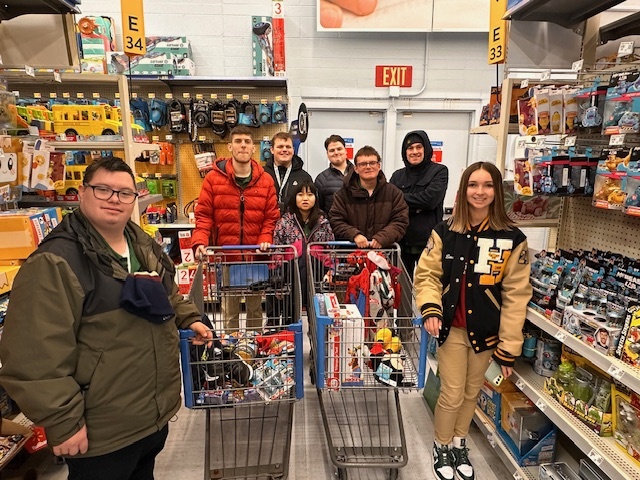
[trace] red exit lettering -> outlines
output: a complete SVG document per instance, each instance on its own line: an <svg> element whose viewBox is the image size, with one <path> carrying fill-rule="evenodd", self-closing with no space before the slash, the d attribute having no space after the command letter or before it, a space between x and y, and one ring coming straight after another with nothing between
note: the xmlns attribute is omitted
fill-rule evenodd
<svg viewBox="0 0 640 480"><path fill-rule="evenodd" d="M400 87L412 87L412 66L386 66L378 65L376 68L376 78L375 87L382 87L397 86Z"/></svg>

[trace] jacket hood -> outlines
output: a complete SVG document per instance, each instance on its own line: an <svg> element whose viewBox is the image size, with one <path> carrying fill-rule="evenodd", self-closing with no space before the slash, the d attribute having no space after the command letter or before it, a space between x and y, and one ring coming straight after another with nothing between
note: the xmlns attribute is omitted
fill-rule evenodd
<svg viewBox="0 0 640 480"><path fill-rule="evenodd" d="M406 134L402 142L401 146L402 152L401 152L403 161L406 167L410 169L419 169L420 166L425 166L431 163L431 159L433 154L433 149L431 145L430 140L426 132L422 130L416 130L410 132ZM406 154L406 143L408 139L411 135L416 135L422 138L424 146L425 144L424 155L424 161L417 165L413 165L408 162Z"/></svg>
<svg viewBox="0 0 640 480"><path fill-rule="evenodd" d="M294 154L292 158L292 171L301 170L303 167L304 163L302 159L297 155ZM273 156L267 160L265 164L265 168L269 168L275 171L275 164Z"/></svg>

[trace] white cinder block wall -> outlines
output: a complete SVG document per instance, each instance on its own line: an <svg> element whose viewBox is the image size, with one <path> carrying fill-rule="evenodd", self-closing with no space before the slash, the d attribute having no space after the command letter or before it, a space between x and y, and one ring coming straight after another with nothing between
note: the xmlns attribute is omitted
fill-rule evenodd
<svg viewBox="0 0 640 480"><path fill-rule="evenodd" d="M496 81L496 67L487 65L487 33L329 33L316 31L316 0L285 0L286 59L290 102L294 109L303 100L307 105L331 109L364 109L373 104L388 111L389 124L385 129L386 140L395 138L395 110L437 111L450 110L472 111L477 124L482 105L488 102L490 88ZM187 35L191 42L198 75L222 77L243 77L252 75L251 52L251 15L271 15L271 0L144 0L146 35ZM401 90L401 98L390 100L387 89L374 87L375 65L413 65L413 88ZM82 14L111 16L116 20L119 47L122 33L120 3L116 0L82 0ZM495 141L486 136L473 136L470 145L469 163L478 160L495 161ZM459 15L478 15L474 10L461 11ZM385 142L392 151L396 150L392 142ZM487 0L466 0L480 4ZM421 91L426 73L425 89Z"/></svg>

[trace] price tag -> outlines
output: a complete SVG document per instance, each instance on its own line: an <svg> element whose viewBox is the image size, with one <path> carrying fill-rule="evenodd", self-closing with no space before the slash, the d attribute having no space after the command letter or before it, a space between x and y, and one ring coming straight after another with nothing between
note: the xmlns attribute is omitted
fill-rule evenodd
<svg viewBox="0 0 640 480"><path fill-rule="evenodd" d="M182 95L183 98L186 99L190 98L191 94L190 96L190 93L184 92Z"/></svg>
<svg viewBox="0 0 640 480"><path fill-rule="evenodd" d="M486 435L487 440L492 447L495 448L496 448L496 442L494 438L493 434L490 433Z"/></svg>
<svg viewBox="0 0 640 480"><path fill-rule="evenodd" d="M35 69L32 67L28 65L25 65L25 71L26 75L33 77L35 77Z"/></svg>
<svg viewBox="0 0 640 480"><path fill-rule="evenodd" d="M100 93L98 92L93 92L91 97L95 99L100 98Z"/></svg>
<svg viewBox="0 0 640 480"><path fill-rule="evenodd" d="M210 96L211 99L216 100L217 100L218 96L218 95L214 93L213 92Z"/></svg>
<svg viewBox="0 0 640 480"><path fill-rule="evenodd" d="M625 135L626 134L617 134L615 135L611 135L609 143L610 146L619 146L624 145Z"/></svg>
<svg viewBox="0 0 640 480"><path fill-rule="evenodd" d="M516 471L515 473L514 471L513 478L516 480L524 480L520 472Z"/></svg>
<svg viewBox="0 0 640 480"><path fill-rule="evenodd" d="M53 99L57 98L57 93L53 92L52 91L49 95L49 97Z"/></svg>
<svg viewBox="0 0 640 480"><path fill-rule="evenodd" d="M205 142L207 139L205 135L200 135L199 137L198 135L198 140L202 142Z"/></svg>
<svg viewBox="0 0 640 480"><path fill-rule="evenodd" d="M70 98L70 93L68 92L63 92L63 95L62 93L63 98Z"/></svg>
<svg viewBox="0 0 640 480"><path fill-rule="evenodd" d="M275 97L275 101L282 101L282 96L278 95L280 96L277 96Z"/></svg>
<svg viewBox="0 0 640 480"><path fill-rule="evenodd" d="M521 81L520 88L527 88L529 84L529 80L527 79L525 79Z"/></svg>
<svg viewBox="0 0 640 480"><path fill-rule="evenodd" d="M148 178L149 176L149 174L145 172L141 174L143 178Z"/></svg>
<svg viewBox="0 0 640 480"><path fill-rule="evenodd" d="M577 137L575 136L566 136L564 140L564 146L567 147L575 146Z"/></svg>
<svg viewBox="0 0 640 480"><path fill-rule="evenodd" d="M136 92L132 92L134 93L131 93L131 97L134 98L138 98L138 94Z"/></svg>
<svg viewBox="0 0 640 480"><path fill-rule="evenodd" d="M618 380L621 380L624 375L624 370L613 364L611 364L608 369L607 372L608 373L614 378Z"/></svg>
<svg viewBox="0 0 640 480"><path fill-rule="evenodd" d="M634 50L634 42L632 41L626 41L620 43L617 56L618 58L633 54Z"/></svg>
<svg viewBox="0 0 640 480"><path fill-rule="evenodd" d="M160 137L158 136L152 136L152 140L153 142L157 142L160 141Z"/></svg>
<svg viewBox="0 0 640 480"><path fill-rule="evenodd" d="M535 147L539 149L544 147L546 143L546 139L545 136L537 136L536 138Z"/></svg>
<svg viewBox="0 0 640 480"><path fill-rule="evenodd" d="M268 104L268 100L263 98L264 99L261 99L260 103L264 105L267 105Z"/></svg>
<svg viewBox="0 0 640 480"><path fill-rule="evenodd" d="M594 449L593 449L588 453L588 457L597 465L601 465L603 461L603 457Z"/></svg>
<svg viewBox="0 0 640 480"><path fill-rule="evenodd" d="M166 99L173 99L173 94L171 93L166 93L165 96Z"/></svg>
<svg viewBox="0 0 640 480"><path fill-rule="evenodd" d="M17 97L21 96L20 95L20 92L17 90L13 91L12 90L13 95Z"/></svg>
<svg viewBox="0 0 640 480"><path fill-rule="evenodd" d="M203 94L196 94L196 97L194 97L198 100L202 100L203 98Z"/></svg>
<svg viewBox="0 0 640 480"><path fill-rule="evenodd" d="M233 94L226 94L226 99L229 100L233 100L234 96Z"/></svg>
<svg viewBox="0 0 640 480"><path fill-rule="evenodd" d="M152 92L148 94L148 98L150 99L154 99L156 97L155 93Z"/></svg>
<svg viewBox="0 0 640 480"><path fill-rule="evenodd" d="M525 387L525 385L522 379L518 379L516 382L516 386L519 390L523 390Z"/></svg>
<svg viewBox="0 0 640 480"><path fill-rule="evenodd" d="M4 156L4 151L1 147L0 150L0 156ZM7 186L8 188L8 185Z"/></svg>
<svg viewBox="0 0 640 480"><path fill-rule="evenodd" d="M2 56L0 54L0 64L3 64Z"/></svg>
<svg viewBox="0 0 640 480"><path fill-rule="evenodd" d="M564 343L564 342L566 338L566 333L560 330L558 330L554 336L559 342Z"/></svg>
<svg viewBox="0 0 640 480"><path fill-rule="evenodd" d="M541 80L544 81L550 80L551 76L551 70L549 69L542 71L541 76Z"/></svg>
<svg viewBox="0 0 640 480"><path fill-rule="evenodd" d="M172 141L173 139L173 135L169 134L168 134L166 135L165 136L165 141Z"/></svg>
<svg viewBox="0 0 640 480"><path fill-rule="evenodd" d="M84 93L82 92L78 92L76 95L76 97L80 99L84 99Z"/></svg>
<svg viewBox="0 0 640 480"><path fill-rule="evenodd" d="M119 92L115 92L115 97L113 98L118 99L120 98L120 94Z"/></svg>
<svg viewBox="0 0 640 480"><path fill-rule="evenodd" d="M34 98L38 99L42 98L42 94L38 92L36 92L33 94Z"/></svg>
<svg viewBox="0 0 640 480"><path fill-rule="evenodd" d="M250 96L248 95L242 95L242 99L245 101L248 101L250 98Z"/></svg>
<svg viewBox="0 0 640 480"><path fill-rule="evenodd" d="M573 72L580 72L583 68L584 63L584 59L581 59L577 61L572 63L572 67L571 68Z"/></svg>
<svg viewBox="0 0 640 480"><path fill-rule="evenodd" d="M54 77L54 81L60 83L62 83L62 80L60 72L56 70L53 75Z"/></svg>
<svg viewBox="0 0 640 480"><path fill-rule="evenodd" d="M542 412L544 412L545 411L547 407L547 403L541 398L539 398L535 403L538 409Z"/></svg>

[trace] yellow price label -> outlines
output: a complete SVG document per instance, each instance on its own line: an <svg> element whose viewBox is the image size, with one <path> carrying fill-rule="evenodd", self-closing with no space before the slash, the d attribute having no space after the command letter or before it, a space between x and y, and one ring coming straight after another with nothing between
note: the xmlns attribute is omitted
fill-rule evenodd
<svg viewBox="0 0 640 480"><path fill-rule="evenodd" d="M76 96L77 98L82 99L84 98L84 93L80 92L78 92Z"/></svg>
<svg viewBox="0 0 640 480"><path fill-rule="evenodd" d="M33 95L35 96L33 97L37 99L41 98L42 98L42 97L41 93L37 92L36 91Z"/></svg>
<svg viewBox="0 0 640 480"><path fill-rule="evenodd" d="M96 98L100 98L100 93L98 92L94 92L92 95L92 97L98 99Z"/></svg>
<svg viewBox="0 0 640 480"><path fill-rule="evenodd" d="M275 101L282 101L282 96L276 96L275 99Z"/></svg>
<svg viewBox="0 0 640 480"><path fill-rule="evenodd" d="M268 100L264 98L262 99L261 99L260 103L264 105L268 104Z"/></svg>
<svg viewBox="0 0 640 480"><path fill-rule="evenodd" d="M202 100L203 98L203 94L196 94L196 99L198 100Z"/></svg>
<svg viewBox="0 0 640 480"><path fill-rule="evenodd" d="M57 94L55 92L51 92L49 95L50 98L57 98Z"/></svg>
<svg viewBox="0 0 640 480"><path fill-rule="evenodd" d="M213 92L210 96L211 99L216 100L217 100L218 96L218 95L214 93Z"/></svg>
<svg viewBox="0 0 640 480"><path fill-rule="evenodd" d="M160 137L158 136L152 136L152 141L154 142L158 142L160 139Z"/></svg>
<svg viewBox="0 0 640 480"><path fill-rule="evenodd" d="M115 93L115 97L113 98L118 99L120 98L120 94L121 93L117 92Z"/></svg>
<svg viewBox="0 0 640 480"><path fill-rule="evenodd" d="M190 93L186 92L185 91L182 95L183 98L186 99L190 98L191 94L190 96Z"/></svg>
<svg viewBox="0 0 640 480"><path fill-rule="evenodd" d="M61 95L63 95L63 98L70 98L70 94L69 92L65 92Z"/></svg>
<svg viewBox="0 0 640 480"><path fill-rule="evenodd" d="M166 93L165 96L166 99L173 99L173 94L171 93Z"/></svg>
<svg viewBox="0 0 640 480"><path fill-rule="evenodd" d="M244 94L246 95L242 95L242 99L245 101L248 101L250 97L251 96Z"/></svg>
<svg viewBox="0 0 640 480"><path fill-rule="evenodd" d="M202 142L205 142L207 139L205 135L202 135L198 137L198 140Z"/></svg>
<svg viewBox="0 0 640 480"><path fill-rule="evenodd" d="M234 95L232 94L227 94L226 97L227 100L232 100L234 97Z"/></svg>
<svg viewBox="0 0 640 480"><path fill-rule="evenodd" d="M152 92L148 94L148 98L151 99L157 98L156 97L155 93Z"/></svg>
<svg viewBox="0 0 640 480"><path fill-rule="evenodd" d="M131 94L132 99L133 98L137 98L138 96L138 94L134 92Z"/></svg>

